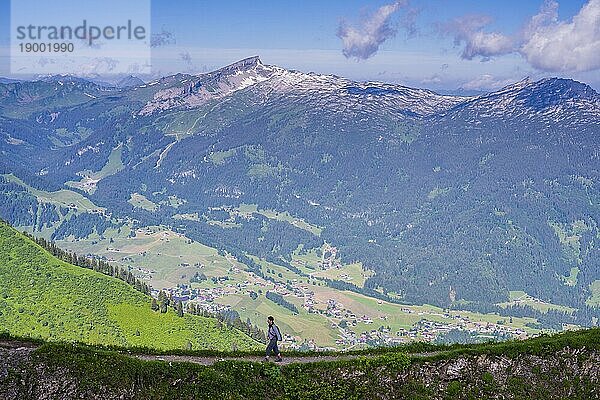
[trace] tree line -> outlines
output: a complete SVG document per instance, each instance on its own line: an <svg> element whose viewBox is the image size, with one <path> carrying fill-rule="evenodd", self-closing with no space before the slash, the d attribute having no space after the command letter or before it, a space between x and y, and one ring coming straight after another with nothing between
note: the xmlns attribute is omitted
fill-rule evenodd
<svg viewBox="0 0 600 400"><path fill-rule="evenodd" d="M79 255L74 252L65 251L59 247L53 242L40 237L36 237L24 231L23 234L46 250L55 257L70 264L84 268L93 270L102 274L117 278L127 283L140 292L150 296L150 286L144 282L135 277L131 271L111 264L103 260L96 258Z"/></svg>
<svg viewBox="0 0 600 400"><path fill-rule="evenodd" d="M174 299L171 293L167 293L161 290L158 294L157 298L152 297L151 309L156 312L167 313L170 307L177 313L179 317L183 317L185 313L209 318L213 318L217 320L217 324L219 328L226 327L230 329L238 329L252 338L260 342L265 342L267 338L263 330L252 324L249 318L244 322L237 311L233 310L222 310L218 312L212 312L203 308L198 304L189 302L184 306L183 302L178 299Z"/></svg>
<svg viewBox="0 0 600 400"><path fill-rule="evenodd" d="M270 291L267 291L265 295L267 299L268 299L281 306L291 311L295 314L298 314L299 312L296 306L292 303L286 300L283 296L278 293Z"/></svg>

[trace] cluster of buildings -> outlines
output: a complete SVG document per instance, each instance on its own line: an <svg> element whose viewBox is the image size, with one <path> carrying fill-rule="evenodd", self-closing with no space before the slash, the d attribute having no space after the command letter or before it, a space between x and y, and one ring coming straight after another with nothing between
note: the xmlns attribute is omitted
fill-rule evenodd
<svg viewBox="0 0 600 400"><path fill-rule="evenodd" d="M351 348L358 346L381 345L396 345L417 340L431 342L451 332L460 331L470 335L493 338L500 335L522 339L527 337L527 332L504 324L472 320L464 313L450 313L431 311L424 311L408 306L398 306L397 313L413 314L412 320L419 321L408 328L390 328L392 316L377 311L374 315L367 315L363 312L358 313L332 297L323 302L322 292L319 297L314 293L316 288L305 281L294 279L283 282L272 282L250 272L241 271L233 262L231 267L226 275L210 277L212 285L179 284L175 287L161 289L170 297L185 303L191 302L210 313L218 313L232 308L216 300L235 295L249 296L255 299L269 291L278 293L289 301L298 304L308 313L321 315L324 323L337 333L338 337L335 342L338 347ZM292 332L285 332L282 345L286 348L297 349L319 349L315 341L293 336ZM330 248L327 253L328 257L322 261L335 260L335 248ZM152 272L139 267L133 267L140 269L135 274L148 277ZM153 290L153 296L158 296L158 290ZM199 270L205 266L194 264ZM379 299L378 306L383 303Z"/></svg>
<svg viewBox="0 0 600 400"><path fill-rule="evenodd" d="M390 329L387 315L371 316L364 314L357 314L335 299L329 299L324 303L317 300L314 292L308 284L295 281L284 283L273 283L259 277L241 282L231 281L225 277L217 277L217 285L208 287L198 287L185 284L180 284L173 288L162 289L175 300L185 302L193 302L206 311L216 313L231 309L230 305L222 304L214 300L231 295L248 295L254 299L268 290L278 293L283 296L300 298L306 312L322 315L331 328L338 331L338 338L335 342L338 347L350 348L363 345L372 346L383 345L392 346L417 340L431 342L453 331L461 331L480 338L511 337L523 339L527 337L527 332L504 324L471 320L467 315L417 311L408 307L399 308L398 313L414 314L421 319L408 329ZM286 348L295 349L319 349L313 340L303 340L285 332L282 345ZM369 325L374 325L371 330L364 329ZM158 295L156 289L152 295Z"/></svg>

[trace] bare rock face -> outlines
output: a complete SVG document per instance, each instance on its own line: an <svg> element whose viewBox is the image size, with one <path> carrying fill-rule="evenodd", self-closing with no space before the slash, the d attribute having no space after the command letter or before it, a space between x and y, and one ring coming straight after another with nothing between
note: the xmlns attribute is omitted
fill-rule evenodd
<svg viewBox="0 0 600 400"><path fill-rule="evenodd" d="M460 378L463 372L468 366L468 360L461 358L450 364L446 366L445 374L446 380L454 380Z"/></svg>
<svg viewBox="0 0 600 400"><path fill-rule="evenodd" d="M547 394L545 398L558 399L568 398L589 389L588 395L582 398L600 398L600 352L567 348L548 356L541 356L530 354L520 354L515 357L491 355L461 356L449 360L413 363L409 369L398 379L405 384L412 382L432 390L431 399L443 399L454 390L458 392L454 398L480 398L509 399L528 398L523 396L532 391ZM469 394L476 397L469 397L464 394Z"/></svg>

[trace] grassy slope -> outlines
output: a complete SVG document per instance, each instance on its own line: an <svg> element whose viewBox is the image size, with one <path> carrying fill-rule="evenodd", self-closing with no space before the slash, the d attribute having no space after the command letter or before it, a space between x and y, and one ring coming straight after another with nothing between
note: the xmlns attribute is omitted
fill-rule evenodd
<svg viewBox="0 0 600 400"><path fill-rule="evenodd" d="M103 208L99 207L94 204L86 197L76 192L70 190L64 189L52 192L45 191L36 189L26 184L20 179L12 174L3 175L8 181L16 183L26 188L28 192L37 197L39 202L47 202L61 206L67 206L73 202L80 211L95 210L103 210Z"/></svg>
<svg viewBox="0 0 600 400"><path fill-rule="evenodd" d="M520 306L525 305L544 313L548 312L550 310L556 310L570 313L576 310L570 307L546 302L534 298L530 296L524 291L509 291L509 301L507 302L498 303L499 306L504 308L512 306Z"/></svg>
<svg viewBox="0 0 600 400"><path fill-rule="evenodd" d="M190 341L194 349L206 348L229 350L235 345L238 349L255 349L258 344L237 330L219 329L214 319L185 315L182 319L171 311L165 314L156 313L150 310L150 298L117 279L65 263L55 258L32 241L4 223L0 223L0 328L14 335L35 337L57 340L79 341L88 343L127 346L142 346L160 349L181 349Z"/></svg>
<svg viewBox="0 0 600 400"><path fill-rule="evenodd" d="M96 182L114 174L123 169L122 156L122 144L119 144L117 147L113 148L106 163L101 170L96 172L90 170L80 171L79 174L83 177L78 181L72 181L66 182L66 185L80 189L92 194L95 192L96 188L95 184L90 186L87 185L91 182Z"/></svg>

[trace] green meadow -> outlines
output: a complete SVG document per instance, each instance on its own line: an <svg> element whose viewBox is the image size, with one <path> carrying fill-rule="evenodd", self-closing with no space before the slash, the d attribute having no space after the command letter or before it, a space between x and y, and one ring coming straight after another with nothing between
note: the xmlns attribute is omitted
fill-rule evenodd
<svg viewBox="0 0 600 400"><path fill-rule="evenodd" d="M69 264L57 259L25 236L4 223L0 223L0 330L16 336L41 338L56 341L75 341L93 344L132 346L141 346L159 349L176 349L189 348L229 350L233 348L252 350L261 345L239 331L227 328L220 328L216 320L187 314L181 317L171 310L164 314L152 311L150 307L151 298L139 292L129 285L115 278Z"/></svg>

